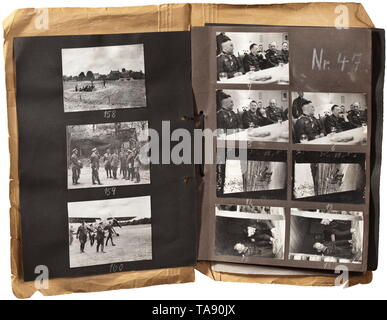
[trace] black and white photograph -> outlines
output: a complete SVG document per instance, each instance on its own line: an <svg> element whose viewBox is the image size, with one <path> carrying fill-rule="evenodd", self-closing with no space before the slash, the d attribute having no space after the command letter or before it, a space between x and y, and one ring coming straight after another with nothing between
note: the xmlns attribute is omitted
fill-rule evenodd
<svg viewBox="0 0 387 320"><path fill-rule="evenodd" d="M289 142L288 100L288 91L269 91L247 90L217 90L216 94L217 102L217 119L218 139L223 140L246 141L277 142Z"/></svg>
<svg viewBox="0 0 387 320"><path fill-rule="evenodd" d="M68 189L72 189L113 186L148 184L150 183L150 170L149 157L146 148L148 141L148 121L138 121L136 122L124 122L67 126Z"/></svg>
<svg viewBox="0 0 387 320"><path fill-rule="evenodd" d="M225 162L217 164L217 193L218 197L237 197L257 199L276 199L281 200L286 199L287 181L287 152L274 150L259 150L247 149L247 159L239 159L240 154L239 150L232 150L228 149L226 153ZM222 149L218 149L218 157L220 153Z"/></svg>
<svg viewBox="0 0 387 320"><path fill-rule="evenodd" d="M216 228L215 251L217 255L224 256L237 256L242 258L249 257L283 259L285 247L285 223L284 208L248 206L217 205L216 208Z"/></svg>
<svg viewBox="0 0 387 320"><path fill-rule="evenodd" d="M260 33L246 32L216 32L217 56L217 78L219 83L247 84L251 83L260 84L268 84L289 85L289 42L287 33L276 33L264 32Z"/></svg>
<svg viewBox="0 0 387 320"><path fill-rule="evenodd" d="M94 47L62 49L63 100L65 112L73 112L146 107L145 69L143 44Z"/></svg>
<svg viewBox="0 0 387 320"><path fill-rule="evenodd" d="M296 143L324 145L363 145L367 144L367 98L366 94L350 93L328 93L292 92L292 112L294 128L294 139Z"/></svg>
<svg viewBox="0 0 387 320"><path fill-rule="evenodd" d="M310 201L317 201L347 203L364 203L365 187L365 154L353 153L306 152L294 152L294 199L298 199Z"/></svg>
<svg viewBox="0 0 387 320"><path fill-rule="evenodd" d="M69 241L69 248L70 268L75 268L124 262L141 261L147 261L152 260L152 234L151 211L151 199L149 195L143 197L127 198L107 200L76 202L68 203Z"/></svg>
<svg viewBox="0 0 387 320"><path fill-rule="evenodd" d="M326 263L355 263L359 264L362 262L364 222L362 212L342 211L306 210L292 208L291 213L290 236L289 259L297 261L323 262Z"/></svg>

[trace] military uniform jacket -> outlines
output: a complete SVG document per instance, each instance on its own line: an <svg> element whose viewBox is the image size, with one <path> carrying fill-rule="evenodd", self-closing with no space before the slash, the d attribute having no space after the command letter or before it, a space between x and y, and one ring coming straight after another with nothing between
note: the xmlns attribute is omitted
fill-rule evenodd
<svg viewBox="0 0 387 320"><path fill-rule="evenodd" d="M91 156L90 160L91 166L91 168L95 169L99 169L99 156L94 153Z"/></svg>
<svg viewBox="0 0 387 320"><path fill-rule="evenodd" d="M266 53L267 66L270 68L271 67L275 67L279 65L279 63L283 62L283 60L281 52L277 50L267 50Z"/></svg>
<svg viewBox="0 0 387 320"><path fill-rule="evenodd" d="M222 72L227 73L228 78L232 78L236 72L243 72L243 68L241 65L239 61L233 54L229 55L230 54L221 53L217 58L217 65L218 75Z"/></svg>
<svg viewBox="0 0 387 320"><path fill-rule="evenodd" d="M253 124L253 127L257 128L258 127L262 125L261 122L261 117L256 113L258 112L253 113L252 111L248 110L249 111L245 111L242 116L242 120L243 128L247 129L248 128Z"/></svg>
<svg viewBox="0 0 387 320"><path fill-rule="evenodd" d="M360 111L350 110L348 113L348 119L352 127L356 128L357 127L361 127L362 125L363 119L362 119Z"/></svg>
<svg viewBox="0 0 387 320"><path fill-rule="evenodd" d="M295 129L296 141L300 142L301 135L307 135L308 139L309 140L313 140L319 135L324 132L323 131L320 123L314 116L310 116L303 114L297 121L295 125Z"/></svg>
<svg viewBox="0 0 387 320"><path fill-rule="evenodd" d="M263 66L263 63L264 59L262 55L255 55L251 53L245 55L243 60L244 68L245 71L248 72L250 71L250 67L254 67L255 69L255 71L261 70Z"/></svg>
<svg viewBox="0 0 387 320"><path fill-rule="evenodd" d="M268 106L266 109L266 114L268 119L274 123L278 122L278 121L283 119L283 113L281 109L277 107L271 108L273 107Z"/></svg>
<svg viewBox="0 0 387 320"><path fill-rule="evenodd" d="M72 168L76 168L76 169L80 168L80 165L78 156L74 153L73 153L70 160L71 160L71 166Z"/></svg>
<svg viewBox="0 0 387 320"><path fill-rule="evenodd" d="M289 61L289 51L287 50L281 50L281 59L283 63L288 63Z"/></svg>
<svg viewBox="0 0 387 320"><path fill-rule="evenodd" d="M238 115L233 111L229 111L225 109L220 109L217 113L217 125L219 129L226 129L224 130L231 129L237 129L240 127L240 123Z"/></svg>
<svg viewBox="0 0 387 320"><path fill-rule="evenodd" d="M327 116L325 122L326 129L327 133L331 133L332 129L332 127L336 128L336 132L340 132L351 129L352 127L350 123L345 121L343 118L341 118L337 117L332 114L331 116Z"/></svg>

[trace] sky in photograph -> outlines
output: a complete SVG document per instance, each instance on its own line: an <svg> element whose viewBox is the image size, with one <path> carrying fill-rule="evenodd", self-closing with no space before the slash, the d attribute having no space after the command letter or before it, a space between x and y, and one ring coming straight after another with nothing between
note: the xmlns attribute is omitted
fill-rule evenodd
<svg viewBox="0 0 387 320"><path fill-rule="evenodd" d="M107 74L112 70L120 70L124 68L128 70L139 71L145 72L144 63L144 59L143 44L136 44L134 45L112 46L99 47L81 48L62 49L62 67L63 75L70 76L76 76L83 72L85 73L90 70L94 73Z"/></svg>
<svg viewBox="0 0 387 320"><path fill-rule="evenodd" d="M139 197L107 200L89 201L68 203L68 213L69 217L77 217L82 218L93 217L104 219L112 217L119 218L119 217L136 216L135 220L151 217L151 209L150 196L145 196L143 197Z"/></svg>

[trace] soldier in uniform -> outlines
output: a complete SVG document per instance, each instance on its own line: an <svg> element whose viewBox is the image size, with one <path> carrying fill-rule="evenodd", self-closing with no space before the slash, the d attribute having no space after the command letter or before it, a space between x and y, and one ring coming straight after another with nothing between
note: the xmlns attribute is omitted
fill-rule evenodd
<svg viewBox="0 0 387 320"><path fill-rule="evenodd" d="M326 118L325 122L326 130L327 133L330 133L336 130L336 132L340 132L348 130L352 128L352 127L344 111L341 107L337 105L333 105L331 109L332 114Z"/></svg>
<svg viewBox="0 0 387 320"><path fill-rule="evenodd" d="M83 253L84 253L85 245L87 241L87 238L88 230L85 224L85 222L82 222L81 226L79 226L76 236L80 243L80 252Z"/></svg>
<svg viewBox="0 0 387 320"><path fill-rule="evenodd" d="M283 120L283 110L278 107L277 108L277 103L275 99L271 99L273 100L270 100L269 105L270 106L266 107L266 113L267 117L272 123L276 123L279 121Z"/></svg>
<svg viewBox="0 0 387 320"><path fill-rule="evenodd" d="M253 100L253 101L250 102L250 105L249 110L245 111L242 115L242 124L244 129L251 128L257 128L261 126L261 120L260 122L261 116L257 113L258 109L258 105L257 102Z"/></svg>
<svg viewBox="0 0 387 320"><path fill-rule="evenodd" d="M282 46L281 55L282 62L286 64L289 63L289 47L288 42L283 42Z"/></svg>
<svg viewBox="0 0 387 320"><path fill-rule="evenodd" d="M108 178L112 178L112 168L111 163L112 159L112 155L109 148L108 150L107 148L105 155L104 153L103 160L105 169L107 177Z"/></svg>
<svg viewBox="0 0 387 320"><path fill-rule="evenodd" d="M267 64L268 68L276 67L277 66L282 62L283 62L281 52L277 50L277 46L276 42L272 42L269 46L269 48L266 52L266 56Z"/></svg>
<svg viewBox="0 0 387 320"><path fill-rule="evenodd" d="M221 44L222 51L217 57L217 65L218 77L220 73L227 73L227 78L233 78L236 73L243 73L243 67L240 62L233 53L234 49L233 42L229 39L225 38Z"/></svg>
<svg viewBox="0 0 387 320"><path fill-rule="evenodd" d="M120 162L119 156L118 155L116 151L114 151L111 157L111 167L113 174L113 179L116 180L117 180L117 173Z"/></svg>
<svg viewBox="0 0 387 320"><path fill-rule="evenodd" d="M314 113L314 108L311 102L306 102L302 107L302 114L296 122L294 129L295 131L296 142L299 143L301 142L301 136L306 135L309 141L324 136L324 132L322 126L319 121L315 118Z"/></svg>
<svg viewBox="0 0 387 320"><path fill-rule="evenodd" d="M362 126L363 121L362 116L360 110L360 106L358 102L352 103L350 111L348 112L348 116L347 116L350 123L353 128L357 128Z"/></svg>
<svg viewBox="0 0 387 320"><path fill-rule="evenodd" d="M94 185L98 183L100 185L102 185L99 178L99 161L100 157L97 149L95 147L92 151L92 156L91 154L90 160L92 172L92 184Z"/></svg>
<svg viewBox="0 0 387 320"><path fill-rule="evenodd" d="M109 224L104 228L107 230L108 234L108 237L107 235L105 246L107 246L109 241L110 239L111 241L112 246L116 246L113 242L113 234L117 234L113 227L113 222L111 221L109 221Z"/></svg>
<svg viewBox="0 0 387 320"><path fill-rule="evenodd" d="M237 114L233 110L234 104L231 96L226 94L222 91L217 91L217 101L218 105L217 118L217 123L218 129L227 130L236 130L240 128L240 120Z"/></svg>
<svg viewBox="0 0 387 320"><path fill-rule="evenodd" d="M81 163L78 157L78 151L77 149L73 149L72 152L71 159L70 157L71 163L72 175L72 179L73 185L75 185L79 184L78 179L79 181L81 168Z"/></svg>
<svg viewBox="0 0 387 320"><path fill-rule="evenodd" d="M262 69L263 67L264 59L264 55L258 51L259 49L257 44L253 43L250 47L250 53L246 54L243 59L244 69L246 72L251 71L257 71Z"/></svg>
<svg viewBox="0 0 387 320"><path fill-rule="evenodd" d="M99 248L101 248L101 252L104 253L104 246L105 232L103 227L103 223L101 222L100 222L97 228L96 235L96 239L97 243L96 250L97 254L99 252Z"/></svg>
<svg viewBox="0 0 387 320"><path fill-rule="evenodd" d="M126 150L125 150L121 152L120 157L120 166L122 173L123 180L124 179L126 179L128 175L128 154Z"/></svg>

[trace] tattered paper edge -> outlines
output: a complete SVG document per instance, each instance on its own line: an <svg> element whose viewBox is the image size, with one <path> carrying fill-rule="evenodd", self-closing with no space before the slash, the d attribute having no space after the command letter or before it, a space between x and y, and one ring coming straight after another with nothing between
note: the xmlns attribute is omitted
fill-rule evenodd
<svg viewBox="0 0 387 320"><path fill-rule="evenodd" d="M194 268L190 267L120 273L78 278L69 278L50 280L48 289L37 290L32 282L24 282L22 277L21 242L21 233L19 203L18 157L18 138L16 104L15 65L13 55L13 37L32 36L42 36L135 33L151 32L188 31L191 26L202 26L207 23L274 24L279 25L332 26L336 18L335 9L340 3L301 3L299 4L265 5L184 4L170 4L150 6L115 8L71 8L25 9L16 10L7 17L3 23L4 31L4 49L8 118L10 161L10 199L11 259L12 286L15 296L19 298L29 298L38 290L45 295L55 295L76 292L86 292L132 288L171 283L194 282ZM354 3L344 3L348 10L350 27L374 27L362 5ZM241 281L257 282L266 278L261 276L245 277L233 275ZM285 277L281 281L289 284L304 285L306 278L302 277L294 281ZM48 26L47 30L39 21L44 14L48 14ZM273 14L276 18L272 19ZM316 277L315 282L319 281Z"/></svg>

